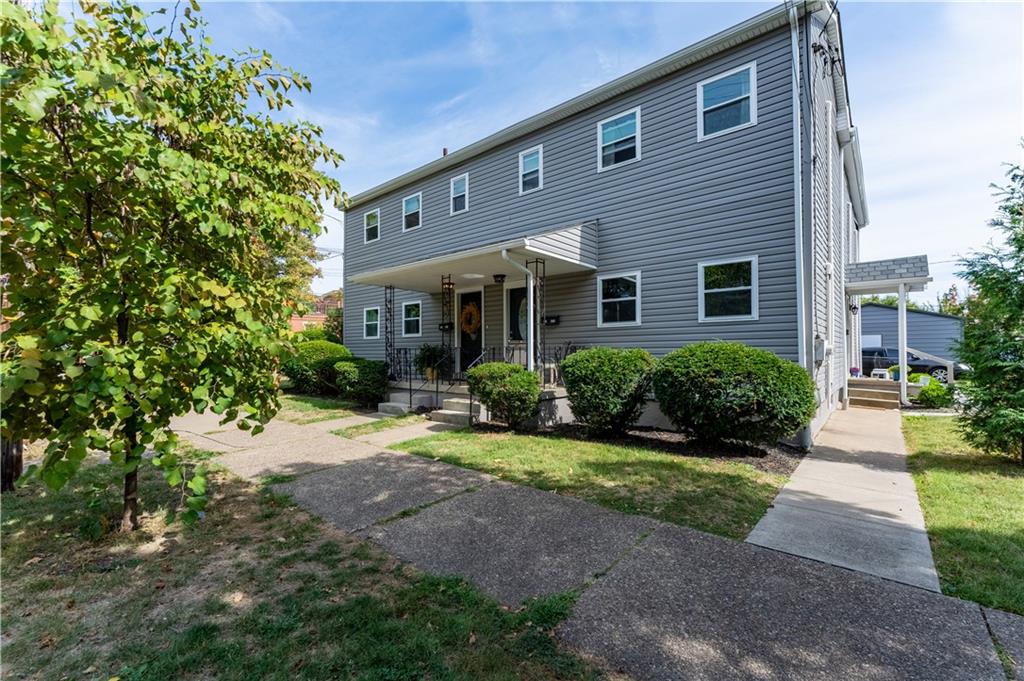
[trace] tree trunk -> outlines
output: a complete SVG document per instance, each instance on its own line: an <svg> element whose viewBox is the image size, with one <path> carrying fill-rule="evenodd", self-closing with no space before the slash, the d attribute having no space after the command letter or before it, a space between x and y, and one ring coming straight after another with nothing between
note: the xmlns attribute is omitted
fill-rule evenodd
<svg viewBox="0 0 1024 681"><path fill-rule="evenodd" d="M2 453L0 457L0 491L6 492L15 490L14 482L23 474L23 441L2 438Z"/></svg>
<svg viewBox="0 0 1024 681"><path fill-rule="evenodd" d="M139 506L138 493L138 468L141 462L141 457L135 454L134 450L137 444L137 434L133 428L134 416L129 419L130 424L126 433L129 450L125 460L128 468L124 478L123 505L120 532L131 532L139 528L138 515Z"/></svg>

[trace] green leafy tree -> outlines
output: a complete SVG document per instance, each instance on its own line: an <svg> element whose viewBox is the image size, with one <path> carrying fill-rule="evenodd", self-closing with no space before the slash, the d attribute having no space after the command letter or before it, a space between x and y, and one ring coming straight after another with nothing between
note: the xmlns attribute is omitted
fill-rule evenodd
<svg viewBox="0 0 1024 681"><path fill-rule="evenodd" d="M966 307L966 301L962 298L958 289L954 283L946 292L937 296L937 301L936 308L938 312L951 315L960 316L964 314Z"/></svg>
<svg viewBox="0 0 1024 681"><path fill-rule="evenodd" d="M339 308L337 309L332 309L327 312L326 319L324 323L324 330L327 332L328 340L341 344L344 344L344 323L343 310Z"/></svg>
<svg viewBox="0 0 1024 681"><path fill-rule="evenodd" d="M961 425L968 440L982 449L1018 455L1024 466L1024 169L1016 165L1009 168L1007 186L998 189L1001 199L997 218L990 223L1005 235L1005 245L992 245L963 259L958 273L968 281L974 293L967 301L963 340L958 347L958 358L972 367L972 378L961 390L964 400L964 410Z"/></svg>
<svg viewBox="0 0 1024 681"><path fill-rule="evenodd" d="M345 202L338 184L319 169L322 164L338 164L342 158L322 142L320 128L273 114L291 105L289 90L309 90L310 82L258 50L226 57L211 50L194 0L181 17L155 16L125 2L80 5L86 17L68 21L54 1L34 10L2 2L2 242L9 327L3 338L2 430L6 437L48 441L45 456L33 472L56 489L73 476L90 449L105 451L124 472L122 531L138 527L137 475L147 448L171 485L182 488L185 522L193 521L207 500L204 470L188 470L175 453L175 437L166 430L172 416L208 409L257 433L279 408L274 373L287 344L288 319L296 299L297 273L313 266L306 257L319 230L324 201Z"/></svg>
<svg viewBox="0 0 1024 681"><path fill-rule="evenodd" d="M894 294L881 296L876 294L871 295L862 296L860 300L861 304L873 303L895 307L898 306L898 296ZM920 304L912 300L908 297L906 303L907 309L928 310L929 306Z"/></svg>

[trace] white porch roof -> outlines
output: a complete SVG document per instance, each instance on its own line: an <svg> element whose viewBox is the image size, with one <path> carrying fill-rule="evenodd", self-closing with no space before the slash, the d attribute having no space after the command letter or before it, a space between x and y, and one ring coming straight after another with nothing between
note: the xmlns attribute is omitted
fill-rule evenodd
<svg viewBox="0 0 1024 681"><path fill-rule="evenodd" d="M896 292L901 283L905 285L907 291L919 292L924 290L928 282L932 281L929 272L928 260L926 254L899 258L846 264L846 292L850 295L870 295Z"/></svg>
<svg viewBox="0 0 1024 681"><path fill-rule="evenodd" d="M521 265L530 260L539 258L545 260L545 275L550 276L595 270L597 262L597 226L595 222L586 222L532 236L522 237L457 251L400 265L358 273L349 277L351 282L381 286L394 286L399 289L432 293L441 292L441 276L450 275L456 287L492 284L494 275L504 275L510 279L522 278L524 272L502 257L503 252Z"/></svg>

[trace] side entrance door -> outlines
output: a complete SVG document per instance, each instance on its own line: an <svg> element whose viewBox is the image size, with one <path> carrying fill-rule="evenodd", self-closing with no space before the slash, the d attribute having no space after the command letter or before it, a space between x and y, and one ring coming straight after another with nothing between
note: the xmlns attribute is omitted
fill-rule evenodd
<svg viewBox="0 0 1024 681"><path fill-rule="evenodd" d="M482 297L482 292L477 291L459 293L459 313L456 323L458 327L459 341L459 371L463 372L479 357L483 350Z"/></svg>

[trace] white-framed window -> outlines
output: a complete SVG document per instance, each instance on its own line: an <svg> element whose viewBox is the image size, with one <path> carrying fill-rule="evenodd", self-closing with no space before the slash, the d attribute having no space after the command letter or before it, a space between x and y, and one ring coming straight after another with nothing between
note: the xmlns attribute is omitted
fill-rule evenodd
<svg viewBox="0 0 1024 681"><path fill-rule="evenodd" d="M422 193L417 193L403 199L402 205L403 223L403 231L411 230L422 226Z"/></svg>
<svg viewBox="0 0 1024 681"><path fill-rule="evenodd" d="M723 259L698 263L698 318L699 322L726 321L745 321L758 319L758 260L756 255L742 258Z"/></svg>
<svg viewBox="0 0 1024 681"><path fill-rule="evenodd" d="M469 210L469 182L468 172L450 179L450 215L464 212Z"/></svg>
<svg viewBox="0 0 1024 681"><path fill-rule="evenodd" d="M519 194L523 195L543 188L543 148L541 144L519 153Z"/></svg>
<svg viewBox="0 0 1024 681"><path fill-rule="evenodd" d="M380 307L369 307L363 309L363 339L378 339L380 336Z"/></svg>
<svg viewBox="0 0 1024 681"><path fill-rule="evenodd" d="M698 139L704 139L747 127L755 125L757 118L756 61L733 69L700 82L697 87Z"/></svg>
<svg viewBox="0 0 1024 681"><path fill-rule="evenodd" d="M597 124L598 153L597 165L600 171L634 162L641 159L641 117L640 106L603 120Z"/></svg>
<svg viewBox="0 0 1024 681"><path fill-rule="evenodd" d="M597 279L597 312L598 326L635 326L641 324L641 271L632 272L599 275Z"/></svg>
<svg viewBox="0 0 1024 681"><path fill-rule="evenodd" d="M380 208L363 214L364 230L364 243L369 243L379 240L380 236Z"/></svg>
<svg viewBox="0 0 1024 681"><path fill-rule="evenodd" d="M402 307L403 313L403 329L402 333L403 337L416 337L421 336L421 324L422 308L421 301L404 302Z"/></svg>

